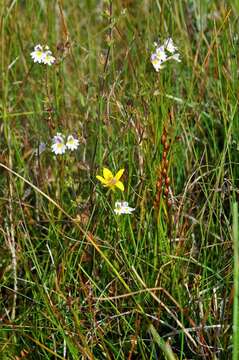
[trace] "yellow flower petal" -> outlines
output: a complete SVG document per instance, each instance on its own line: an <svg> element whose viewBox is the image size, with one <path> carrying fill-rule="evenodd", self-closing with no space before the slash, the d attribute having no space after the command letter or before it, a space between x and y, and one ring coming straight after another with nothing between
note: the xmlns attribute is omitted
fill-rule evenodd
<svg viewBox="0 0 239 360"><path fill-rule="evenodd" d="M105 168L103 168L103 175L106 180L109 180L113 178L113 174L112 173L109 169Z"/></svg>
<svg viewBox="0 0 239 360"><path fill-rule="evenodd" d="M96 177L101 183L105 184L108 182L101 176L97 175Z"/></svg>
<svg viewBox="0 0 239 360"><path fill-rule="evenodd" d="M123 174L125 169L120 169L117 173L114 178L118 181L121 177Z"/></svg>
<svg viewBox="0 0 239 360"><path fill-rule="evenodd" d="M117 187L123 192L124 190L124 184L120 181L116 181L118 182L114 185Z"/></svg>

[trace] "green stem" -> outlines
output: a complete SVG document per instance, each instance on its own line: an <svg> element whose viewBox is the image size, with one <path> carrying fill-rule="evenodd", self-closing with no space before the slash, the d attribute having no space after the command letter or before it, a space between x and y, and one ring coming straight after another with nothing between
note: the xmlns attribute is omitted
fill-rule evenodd
<svg viewBox="0 0 239 360"><path fill-rule="evenodd" d="M239 298L238 300L239 292L239 246L238 219L238 204L234 202L233 207L233 236L234 258L234 270L233 274L234 280L234 291L233 314L233 360L238 360L239 356L239 314L238 310Z"/></svg>

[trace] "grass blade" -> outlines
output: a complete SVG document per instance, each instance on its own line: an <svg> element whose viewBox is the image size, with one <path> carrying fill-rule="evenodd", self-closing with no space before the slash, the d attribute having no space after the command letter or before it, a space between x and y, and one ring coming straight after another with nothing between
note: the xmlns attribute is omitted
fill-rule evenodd
<svg viewBox="0 0 239 360"><path fill-rule="evenodd" d="M234 270L233 274L234 280L234 291L233 314L233 360L237 360L239 357L239 313L238 309L239 283L239 244L238 221L238 204L234 202L233 207L233 233L234 255Z"/></svg>
<svg viewBox="0 0 239 360"><path fill-rule="evenodd" d="M167 360L175 360L177 359L174 354L169 344L168 344L161 338L153 325L151 324L149 327L149 329L152 335L154 340L158 345L162 351L163 351L165 356Z"/></svg>

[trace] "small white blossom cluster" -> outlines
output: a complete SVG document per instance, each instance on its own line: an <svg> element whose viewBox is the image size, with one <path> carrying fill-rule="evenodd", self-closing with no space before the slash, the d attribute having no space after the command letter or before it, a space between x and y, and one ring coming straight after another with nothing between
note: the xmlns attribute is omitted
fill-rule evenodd
<svg viewBox="0 0 239 360"><path fill-rule="evenodd" d="M160 46L156 43L153 44L156 46L155 52L151 55L151 62L157 72L161 69L163 68L163 64L168 61L170 60L174 60L178 62L181 62L180 55L177 51L178 50L173 41L172 38L169 38L164 41L163 45L160 45Z"/></svg>
<svg viewBox="0 0 239 360"><path fill-rule="evenodd" d="M129 207L128 202L124 201L118 201L115 203L115 207L114 211L116 215L127 214L131 214L135 209L136 208Z"/></svg>
<svg viewBox="0 0 239 360"><path fill-rule="evenodd" d="M43 64L51 66L55 61L56 60L54 56L52 56L52 52L50 51L48 46L42 46L39 44L34 47L34 51L32 53L31 51L31 56L35 64L36 63L43 63Z"/></svg>
<svg viewBox="0 0 239 360"><path fill-rule="evenodd" d="M79 145L79 140L72 135L68 135L66 139L65 136L60 133L56 133L58 134L53 137L51 146L52 152L56 155L61 155L65 153L67 149L68 150L73 151L77 149Z"/></svg>

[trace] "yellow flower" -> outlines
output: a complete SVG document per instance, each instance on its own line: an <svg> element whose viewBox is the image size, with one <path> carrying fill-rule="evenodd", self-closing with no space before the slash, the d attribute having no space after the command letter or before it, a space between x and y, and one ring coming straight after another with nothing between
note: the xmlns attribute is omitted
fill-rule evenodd
<svg viewBox="0 0 239 360"><path fill-rule="evenodd" d="M108 187L112 190L114 191L116 186L118 188L122 191L124 191L124 186L122 182L120 180L121 176L123 175L124 169L120 169L116 174L115 177L109 169L105 168L103 168L103 177L98 175L96 177L103 185L104 187Z"/></svg>

